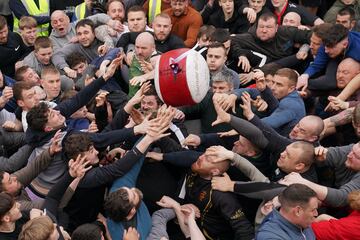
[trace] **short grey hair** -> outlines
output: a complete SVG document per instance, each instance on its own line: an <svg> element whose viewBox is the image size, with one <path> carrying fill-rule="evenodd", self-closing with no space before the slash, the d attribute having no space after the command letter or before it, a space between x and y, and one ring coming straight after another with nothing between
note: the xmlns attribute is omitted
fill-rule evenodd
<svg viewBox="0 0 360 240"><path fill-rule="evenodd" d="M214 74L213 74L211 78L212 82L226 82L232 85L234 85L233 80L233 75L231 71L228 69L224 68L218 72Z"/></svg>

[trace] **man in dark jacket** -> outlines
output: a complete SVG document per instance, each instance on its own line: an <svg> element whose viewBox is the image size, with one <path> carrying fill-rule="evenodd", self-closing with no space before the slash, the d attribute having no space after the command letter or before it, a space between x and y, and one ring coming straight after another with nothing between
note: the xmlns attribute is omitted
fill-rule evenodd
<svg viewBox="0 0 360 240"><path fill-rule="evenodd" d="M262 66L266 63L274 61L295 54L294 49L294 44L297 43L303 44L308 43L311 35L311 31L298 29L293 27L288 27L278 26L276 17L270 13L265 13L259 17L256 29L256 31L242 34L235 36L232 40L232 51L234 59L239 59L238 65L246 72L250 70L251 67Z"/></svg>

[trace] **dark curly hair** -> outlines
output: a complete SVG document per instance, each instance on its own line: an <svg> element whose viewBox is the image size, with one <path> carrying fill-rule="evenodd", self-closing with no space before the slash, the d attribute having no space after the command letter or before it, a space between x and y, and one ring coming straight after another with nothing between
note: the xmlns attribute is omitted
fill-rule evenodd
<svg viewBox="0 0 360 240"><path fill-rule="evenodd" d="M86 133L74 133L69 136L67 136L64 140L64 151L66 155L69 159L76 159L77 156L82 153L89 150L92 145L93 147L93 144L88 134Z"/></svg>
<svg viewBox="0 0 360 240"><path fill-rule="evenodd" d="M29 128L36 131L44 131L45 126L48 121L48 116L49 108L48 104L44 102L40 102L37 106L35 106L27 113L26 118Z"/></svg>
<svg viewBox="0 0 360 240"><path fill-rule="evenodd" d="M124 221L129 214L131 210L134 206L133 205L129 200L129 196L128 192L125 188L121 188L116 191L109 194L109 195L106 199L104 205L104 209L107 214L109 218L116 222L119 222Z"/></svg>

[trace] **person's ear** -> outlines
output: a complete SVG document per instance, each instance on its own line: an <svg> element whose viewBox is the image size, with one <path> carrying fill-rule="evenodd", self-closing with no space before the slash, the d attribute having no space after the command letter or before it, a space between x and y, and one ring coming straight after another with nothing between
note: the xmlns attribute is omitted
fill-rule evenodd
<svg viewBox="0 0 360 240"><path fill-rule="evenodd" d="M210 172L212 176L216 176L220 175L220 170L216 168L214 170L213 168Z"/></svg>
<svg viewBox="0 0 360 240"><path fill-rule="evenodd" d="M9 223L11 218L10 217L8 214L5 214L2 219L1 221L7 223Z"/></svg>
<svg viewBox="0 0 360 240"><path fill-rule="evenodd" d="M23 100L18 100L16 101L18 106L20 107L24 107L24 105L25 105Z"/></svg>
<svg viewBox="0 0 360 240"><path fill-rule="evenodd" d="M305 168L305 164L303 163L298 163L295 165L295 169L298 171L300 171L304 169Z"/></svg>
<svg viewBox="0 0 360 240"><path fill-rule="evenodd" d="M132 219L135 214L136 214L136 210L134 206L130 211L127 217L125 218L128 220Z"/></svg>
<svg viewBox="0 0 360 240"><path fill-rule="evenodd" d="M45 132L49 132L53 130L53 128L48 126L45 126L44 129Z"/></svg>

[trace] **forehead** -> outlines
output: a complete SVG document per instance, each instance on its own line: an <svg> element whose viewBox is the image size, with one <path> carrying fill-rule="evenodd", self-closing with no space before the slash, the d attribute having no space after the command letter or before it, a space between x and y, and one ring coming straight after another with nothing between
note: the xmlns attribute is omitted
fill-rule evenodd
<svg viewBox="0 0 360 240"><path fill-rule="evenodd" d="M275 74L273 80L273 82L278 84L280 85L284 85L288 84L289 80L287 77L281 76Z"/></svg>
<svg viewBox="0 0 360 240"><path fill-rule="evenodd" d="M170 25L171 23L171 19L163 17L159 17L161 16L157 17L156 17L154 21L154 25L155 24Z"/></svg>
<svg viewBox="0 0 360 240"><path fill-rule="evenodd" d="M225 50L223 48L219 47L217 48L209 48L207 52L207 54L218 55L223 55L224 57L225 53Z"/></svg>
<svg viewBox="0 0 360 240"><path fill-rule="evenodd" d="M145 102L156 102L156 97L153 95L147 95L146 97L145 95L142 101Z"/></svg>
<svg viewBox="0 0 360 240"><path fill-rule="evenodd" d="M42 80L46 80L49 81L53 80L57 80L59 79L60 81L60 74L50 73L48 74L46 74L42 76Z"/></svg>
<svg viewBox="0 0 360 240"><path fill-rule="evenodd" d="M288 20L290 19L299 20L301 19L300 15L294 12L291 12L287 13L284 17L284 19L288 19Z"/></svg>
<svg viewBox="0 0 360 240"><path fill-rule="evenodd" d="M110 3L109 6L109 10L118 9L119 8L123 9L123 5L118 1L114 1Z"/></svg>
<svg viewBox="0 0 360 240"><path fill-rule="evenodd" d="M65 18L66 15L63 13L60 12L52 14L51 19L52 20L57 20L63 18Z"/></svg>
<svg viewBox="0 0 360 240"><path fill-rule="evenodd" d="M91 26L87 25L83 25L85 26L81 26L76 29L76 32L93 31L92 30Z"/></svg>
<svg viewBox="0 0 360 240"><path fill-rule="evenodd" d="M311 39L311 42L316 42L321 43L322 41L320 37L319 37L314 33L312 33L311 37L310 41Z"/></svg>
<svg viewBox="0 0 360 240"><path fill-rule="evenodd" d="M212 87L228 87L229 85L230 84L225 81L217 81L212 83Z"/></svg>
<svg viewBox="0 0 360 240"><path fill-rule="evenodd" d="M264 20L266 19L259 19L258 24L259 25L269 25L273 26L274 25L275 27L276 23L276 20L273 18L267 18L269 19Z"/></svg>
<svg viewBox="0 0 360 240"><path fill-rule="evenodd" d="M135 18L145 18L145 15L143 11L135 11L137 12L130 11L132 12L128 12L128 16L129 20L131 17L132 19Z"/></svg>

